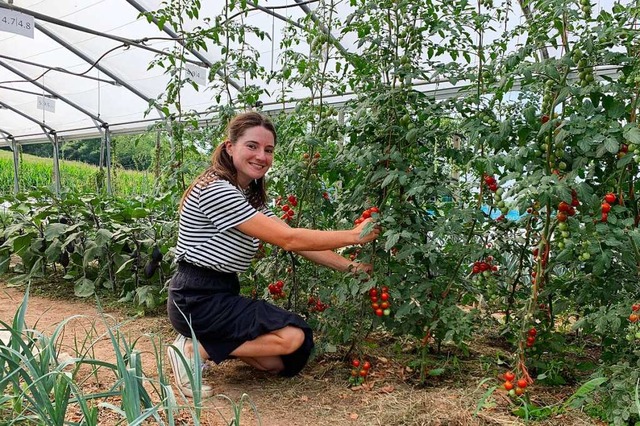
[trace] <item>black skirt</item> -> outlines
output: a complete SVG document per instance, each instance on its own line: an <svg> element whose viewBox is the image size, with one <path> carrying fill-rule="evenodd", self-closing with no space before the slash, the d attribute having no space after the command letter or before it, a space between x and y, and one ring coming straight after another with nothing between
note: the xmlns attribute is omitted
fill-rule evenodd
<svg viewBox="0 0 640 426"><path fill-rule="evenodd" d="M306 364L314 346L311 328L300 316L261 300L254 300L240 295L240 285L236 273L224 273L205 268L198 267L185 262L179 262L177 270L170 282L167 305L169 319L176 331L187 337L191 337L191 327L200 345L204 347L210 359L217 363L233 357L230 354L243 343L254 339L261 335L289 326L293 326L303 329L306 338L301 347L291 354L281 356L285 368L280 374L284 376L293 376L300 372Z"/></svg>

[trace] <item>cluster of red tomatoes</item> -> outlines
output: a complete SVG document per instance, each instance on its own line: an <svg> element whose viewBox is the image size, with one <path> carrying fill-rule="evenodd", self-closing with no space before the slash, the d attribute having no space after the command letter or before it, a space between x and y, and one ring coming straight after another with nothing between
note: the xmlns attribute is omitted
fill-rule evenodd
<svg viewBox="0 0 640 426"><path fill-rule="evenodd" d="M603 222L607 222L608 220L608 214L611 209L611 204L615 202L616 201L616 197L614 193L607 193L605 196L603 201L601 205L601 221Z"/></svg>
<svg viewBox="0 0 640 426"><path fill-rule="evenodd" d="M498 266L492 264L493 260L494 260L493 256L489 255L483 260L479 261L475 261L472 266L472 274L478 274L483 273L483 275L488 275L492 272L496 272L498 270ZM485 271L488 274L484 274Z"/></svg>
<svg viewBox="0 0 640 426"><path fill-rule="evenodd" d="M287 198L285 203L283 205L283 198L284 197L280 196L276 198L276 205L281 207L283 214L281 215L281 219L287 221L291 221L296 212L292 208L298 205L297 197L294 195L289 195Z"/></svg>
<svg viewBox="0 0 640 426"><path fill-rule="evenodd" d="M280 280L279 280L274 283L269 284L268 287L269 292L274 300L283 299L286 295L282 290L284 286L284 281Z"/></svg>
<svg viewBox="0 0 640 426"><path fill-rule="evenodd" d="M387 316L391 314L389 296L387 285L380 288L380 292L375 288L371 288L369 291L369 296L371 301L371 305L374 312L379 317L383 316Z"/></svg>
<svg viewBox="0 0 640 426"><path fill-rule="evenodd" d="M515 374L511 371L507 371L504 375L505 382L504 382L503 386L510 394L512 393L518 396L524 395L526 388L529 384L525 378L521 378L516 381L514 386L514 382L516 378Z"/></svg>
<svg viewBox="0 0 640 426"><path fill-rule="evenodd" d="M320 298L315 298L311 296L308 301L309 308L309 312L322 312L326 310L326 309L330 306L322 302Z"/></svg>
<svg viewBox="0 0 640 426"><path fill-rule="evenodd" d="M559 222L566 222L569 216L574 216L576 213L575 207L573 204L574 202L572 201L572 205L562 200L558 205L558 209L557 218ZM575 200L577 201L577 197Z"/></svg>
<svg viewBox="0 0 640 426"><path fill-rule="evenodd" d="M351 363L352 366L350 383L354 384L358 384L362 383L369 373L371 367L371 363L369 361L365 361L361 363L361 361L357 359L353 359Z"/></svg>
<svg viewBox="0 0 640 426"><path fill-rule="evenodd" d="M629 321L633 323L637 323L640 318L638 311L640 311L640 303L634 303L631 308L632 312L629 316Z"/></svg>
<svg viewBox="0 0 640 426"><path fill-rule="evenodd" d="M361 214L361 216L354 221L355 225L358 225L368 218L372 217L373 214L379 214L380 210L376 207L374 206L367 209Z"/></svg>
<svg viewBox="0 0 640 426"><path fill-rule="evenodd" d="M493 176L489 175L485 175L483 179L486 185L491 191L496 192L498 189L498 185L496 180Z"/></svg>
<svg viewBox="0 0 640 426"><path fill-rule="evenodd" d="M526 346L529 348L533 347L535 343L537 332L536 328L533 327L528 330L527 335L526 342Z"/></svg>

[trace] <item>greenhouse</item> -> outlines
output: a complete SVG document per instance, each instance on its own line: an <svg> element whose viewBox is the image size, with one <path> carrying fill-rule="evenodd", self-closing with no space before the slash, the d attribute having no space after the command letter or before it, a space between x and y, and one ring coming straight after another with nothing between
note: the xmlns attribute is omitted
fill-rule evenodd
<svg viewBox="0 0 640 426"><path fill-rule="evenodd" d="M419 425L454 424L628 425L640 423L640 210L634 187L639 173L640 5L637 1L547 0L253 0L0 0L0 313L0 419L8 424L86 425L109 424ZM208 277L206 290L178 283L187 276ZM233 310L228 303L219 293L233 292Z"/></svg>

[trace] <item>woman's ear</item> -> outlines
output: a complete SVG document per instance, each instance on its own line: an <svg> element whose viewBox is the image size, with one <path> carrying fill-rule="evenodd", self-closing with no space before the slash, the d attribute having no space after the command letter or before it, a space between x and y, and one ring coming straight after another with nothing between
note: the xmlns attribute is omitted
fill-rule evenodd
<svg viewBox="0 0 640 426"><path fill-rule="evenodd" d="M227 141L224 141L224 148L229 156L230 156L231 158L233 149L233 145L230 140L225 140Z"/></svg>

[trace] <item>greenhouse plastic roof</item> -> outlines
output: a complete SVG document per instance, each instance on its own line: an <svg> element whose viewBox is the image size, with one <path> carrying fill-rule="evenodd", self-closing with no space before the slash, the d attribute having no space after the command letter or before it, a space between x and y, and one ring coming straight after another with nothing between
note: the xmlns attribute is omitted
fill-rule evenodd
<svg viewBox="0 0 640 426"><path fill-rule="evenodd" d="M0 9L33 13L36 19L33 38L0 30L0 145L6 145L11 136L21 143L49 140L46 134L52 131L68 139L101 135L102 126L108 125L112 132L135 132L144 130L154 121L164 118L160 112L153 109L147 114L150 99L156 98L165 91L168 79L161 67L147 68L159 51L172 48L171 33L160 31L157 25L140 16L141 10L153 11L161 7L161 1L139 0L14 0L12 10L5 0L0 0ZM183 90L181 97L183 110L204 111L213 104L211 91L194 89L190 86ZM269 34L280 34L286 22L254 9L244 20L246 24L264 28ZM278 54L278 44L265 39L260 51L262 64L269 68L272 56ZM216 52L187 53L194 66L204 68L215 59ZM215 17L224 3L219 1L202 1L201 16ZM125 48L122 41L111 39L101 34L132 40L163 38L145 42L153 51L131 45ZM306 11L290 1L293 5L280 14L294 21L303 18ZM84 28L80 30L54 23L55 19ZM50 99L55 99L55 111L45 109ZM58 72L57 67L86 77L81 77L65 72ZM91 65L100 58L96 67Z"/></svg>
<svg viewBox="0 0 640 426"><path fill-rule="evenodd" d="M7 146L14 140L19 143L36 143L49 141L52 134L71 139L102 136L106 127L113 133L127 133L142 132L155 122L165 118L159 110L149 108L149 101L158 98L166 89L169 78L161 67L148 68L160 50L170 50L176 43L170 30L163 31L140 15L141 11L154 11L163 6L162 1L150 0L12 0L0 0L0 12L22 12L35 18L33 37L8 32L0 23L0 146ZM313 10L317 2L300 0L257 1L248 3L253 9L244 16L244 23L258 27L270 36L262 41L255 36L255 47L260 53L260 62L268 71L278 66L281 53L280 42L285 26L298 23ZM202 119L214 118L204 113L214 104L212 91L188 86L181 93L182 110L200 112ZM191 64L203 69L219 58L220 52L214 49L186 54ZM219 16L225 1L202 1L201 18ZM286 94L293 99L308 96L306 90L293 87ZM338 3L338 13L350 14L353 10L347 1ZM250 82L266 88L272 94L278 94L279 87L268 87L268 82ZM344 47L353 54L357 49L357 39ZM232 81L232 97L243 86ZM208 25L201 20L197 22L189 21L189 25ZM260 99L266 107L274 99ZM512 22L517 23L522 19L519 14ZM448 87L439 83L440 92ZM349 43L347 38L340 43Z"/></svg>

